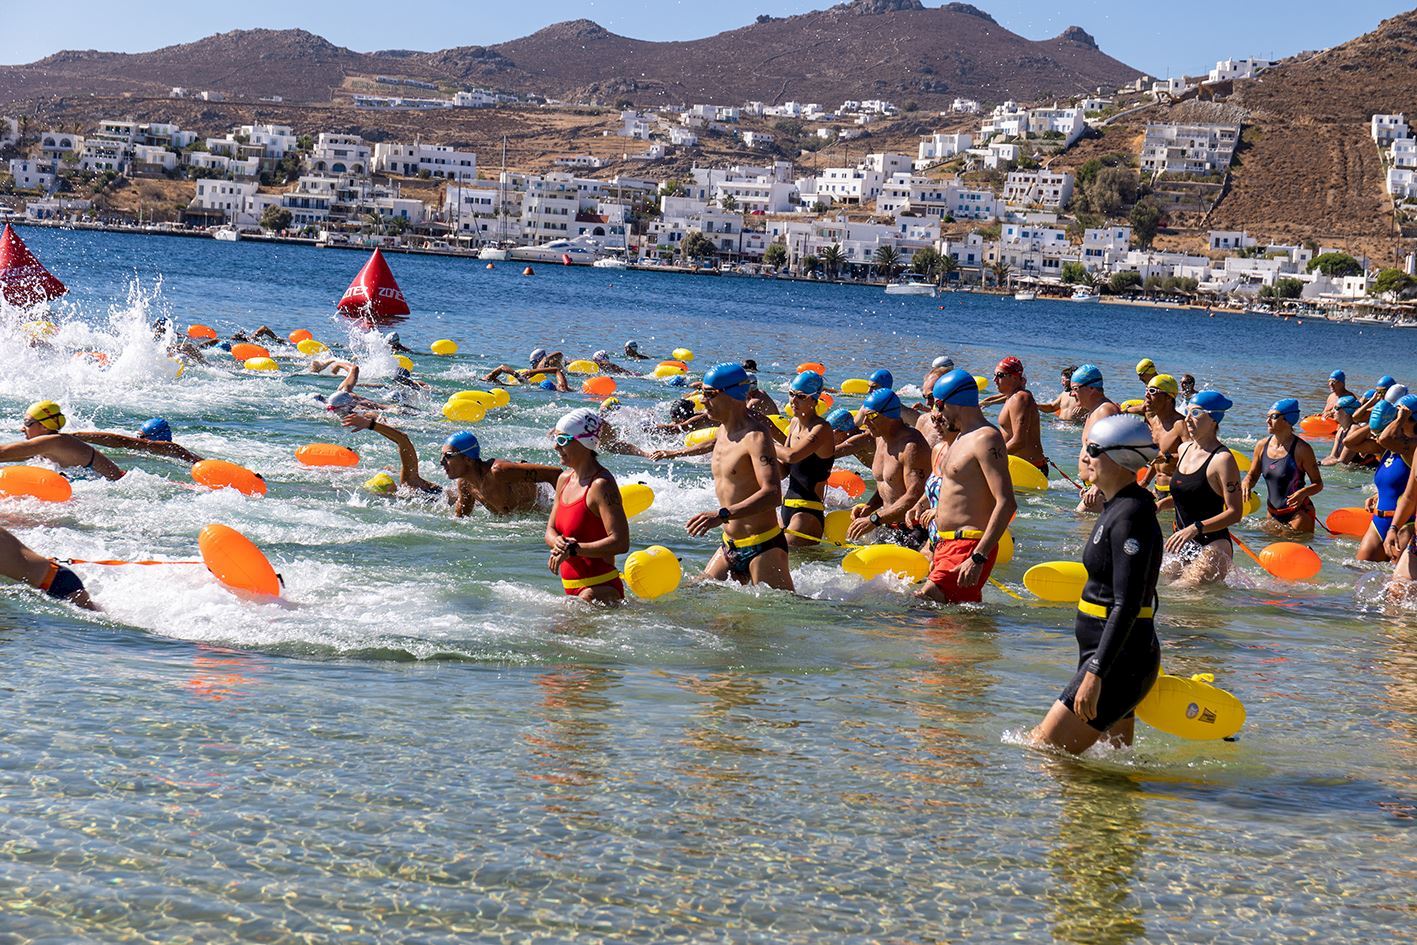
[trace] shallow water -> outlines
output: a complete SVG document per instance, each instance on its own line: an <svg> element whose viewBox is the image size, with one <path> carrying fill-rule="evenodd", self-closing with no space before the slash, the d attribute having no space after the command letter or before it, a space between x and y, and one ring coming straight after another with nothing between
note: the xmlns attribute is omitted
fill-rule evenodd
<svg viewBox="0 0 1417 945"><path fill-rule="evenodd" d="M1161 634L1169 673L1209 672L1246 702L1249 720L1236 743L1186 743L1142 726L1134 749L1065 761L1018 745L1068 677L1076 655L1068 609L1020 603L991 590L982 608L916 609L900 584L862 584L822 553L793 562L800 598L709 584L605 614L567 603L544 566L543 517L453 519L446 510L370 498L357 485L396 460L391 444L337 427L310 397L334 382L295 375L244 376L219 363L176 374L144 328L158 314L229 330L264 323L356 347L374 384L395 362L328 314L362 258L342 251L26 229L26 241L73 290L51 315L62 327L53 350L30 349L11 317L0 333L0 423L13 430L26 403L59 399L76 427L126 430L164 414L186 446L258 469L272 485L265 499L195 491L178 465L114 452L134 472L119 483L79 482L65 506L5 500L0 522L43 553L80 558L191 557L202 525L226 521L262 545L287 580L284 603L250 604L222 590L201 567L77 568L108 612L96 620L12 586L0 591L0 685L10 730L0 749L0 941L392 942L537 941L1383 941L1412 926L1417 614L1384 611L1370 569L1351 564L1352 543L1316 539L1326 566L1316 583L1284 587L1242 560L1226 588L1165 595ZM971 296L888 299L876 289L542 267L528 280L516 265L393 255L391 263L418 315L399 330L410 348L450 336L463 346L457 358L415 357L436 392L432 408L399 419L429 462L449 430L435 406L494 364L546 345L579 356L635 338L651 354L688 344L703 364L755 356L775 397L800 359L824 360L835 381L887 365L902 383L941 352L981 375L1004 353L1019 354L1045 397L1063 363L1095 360L1129 397L1138 356L1225 390L1238 404L1224 425L1228 443L1249 451L1271 401L1292 394L1315 410L1333 366L1358 379L1417 376L1410 336L1397 330ZM633 545L667 544L693 569L713 548L681 530L689 515L714 505L704 463L610 458L621 478L651 483L659 499L633 526ZM1050 493L1022 497L1015 562L995 575L1016 586L1029 563L1077 556L1084 530L1070 511L1076 496L1059 477ZM477 428L488 454L554 462L544 431L583 396L522 390ZM358 470L299 468L291 450L316 439L358 448ZM656 381L622 381L627 420L659 413L669 394ZM1333 471L1319 508L1359 504L1366 477ZM1056 459L1076 454L1076 429L1049 427L1046 444ZM109 367L71 356L82 349L109 353Z"/></svg>

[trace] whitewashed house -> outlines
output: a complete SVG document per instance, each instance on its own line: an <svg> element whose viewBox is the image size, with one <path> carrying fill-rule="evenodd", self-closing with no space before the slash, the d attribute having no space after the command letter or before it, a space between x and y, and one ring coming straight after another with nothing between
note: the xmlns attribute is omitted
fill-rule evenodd
<svg viewBox="0 0 1417 945"><path fill-rule="evenodd" d="M1073 174L1040 169L1024 171L1015 170L1008 173L1003 190L1003 200L1011 206L1036 208L1048 210L1060 210L1070 203L1074 188Z"/></svg>
<svg viewBox="0 0 1417 945"><path fill-rule="evenodd" d="M10 159L9 164L9 172L17 189L24 190L36 190L46 194L53 193L57 185L57 163L52 159L33 160L29 159Z"/></svg>
<svg viewBox="0 0 1417 945"><path fill-rule="evenodd" d="M747 131L742 133L742 140L745 146L750 149L755 149L769 147L775 142L775 137L771 134L763 132L757 132Z"/></svg>
<svg viewBox="0 0 1417 945"><path fill-rule="evenodd" d="M1386 191L1396 200L1417 200L1417 170L1389 168L1386 175Z"/></svg>
<svg viewBox="0 0 1417 945"><path fill-rule="evenodd" d="M1110 269L1115 262L1125 257L1130 246L1132 231L1130 226L1115 225L1106 227L1085 229L1081 253L1081 262L1090 271L1105 270Z"/></svg>
<svg viewBox="0 0 1417 945"><path fill-rule="evenodd" d="M430 145L417 142L406 144L395 142L382 142L375 145L373 151L372 169L376 173L404 176L416 176L426 173L431 177L458 180L471 180L477 177L477 163L475 153L468 151L460 151L450 146Z"/></svg>
<svg viewBox="0 0 1417 945"><path fill-rule="evenodd" d="M1405 137L1393 140L1389 152L1389 159L1392 166L1397 168L1406 169L1417 168L1417 139Z"/></svg>
<svg viewBox="0 0 1417 945"><path fill-rule="evenodd" d="M682 147L694 147L698 145L699 141L698 136L688 129L681 126L672 126L669 130L669 139L671 145Z"/></svg>
<svg viewBox="0 0 1417 945"><path fill-rule="evenodd" d="M1207 125L1147 124L1141 154L1141 167L1143 172L1177 174L1207 175L1226 171L1230 165L1240 133L1240 125Z"/></svg>
<svg viewBox="0 0 1417 945"><path fill-rule="evenodd" d="M1209 71L1207 81L1212 83L1245 79L1250 79L1272 65L1271 61L1255 58L1245 58L1241 59L1227 59L1217 61L1216 66Z"/></svg>
<svg viewBox="0 0 1417 945"><path fill-rule="evenodd" d="M1370 130L1373 140L1380 146L1387 144L1397 139L1409 137L1409 128L1403 113L1395 114L1373 114L1370 121Z"/></svg>
<svg viewBox="0 0 1417 945"><path fill-rule="evenodd" d="M981 110L981 105L977 100L958 97L953 100L950 109L950 113L957 114L978 114Z"/></svg>
<svg viewBox="0 0 1417 945"><path fill-rule="evenodd" d="M321 133L317 137L313 151L307 160L308 165L315 173L337 175L350 174L361 175L369 172L372 151L359 135Z"/></svg>
<svg viewBox="0 0 1417 945"><path fill-rule="evenodd" d="M255 182L243 182L215 179L199 179L196 183L196 192L187 209L189 213L200 211L202 216L207 216L214 212L222 213L227 221L240 225L256 225L259 221L259 215L251 212L252 200L259 188Z"/></svg>
<svg viewBox="0 0 1417 945"><path fill-rule="evenodd" d="M46 158L58 160L75 156L83 151L86 139L81 135L55 131L45 131L40 137L41 155Z"/></svg>
<svg viewBox="0 0 1417 945"><path fill-rule="evenodd" d="M951 158L970 149L973 145L973 135L969 133L936 133L922 139L918 146L918 158L915 164L916 168L922 168Z"/></svg>
<svg viewBox="0 0 1417 945"><path fill-rule="evenodd" d="M1247 249L1255 246L1258 242L1245 231L1233 231L1213 230L1208 232L1208 246L1213 251L1223 251Z"/></svg>

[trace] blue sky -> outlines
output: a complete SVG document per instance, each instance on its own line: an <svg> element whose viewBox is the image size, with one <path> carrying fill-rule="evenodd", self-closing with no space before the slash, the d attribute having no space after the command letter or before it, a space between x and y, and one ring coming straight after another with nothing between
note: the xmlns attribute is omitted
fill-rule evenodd
<svg viewBox="0 0 1417 945"><path fill-rule="evenodd" d="M830 6L833 0L557 0L515 4L482 0L463 3L403 6L368 0L281 2L246 0L231 4L151 2L114 5L111 0L66 0L57 6L32 0L4 0L0 20L0 63L27 63L64 48L143 51L236 28L305 28L341 45L364 51L385 48L437 49L455 45L491 44L515 38L558 21L587 17L620 34L654 40L694 38L749 24L759 14L787 15ZM1025 0L974 0L1004 26L1033 40L1054 36L1071 24L1092 32L1104 51L1142 70L1159 76L1200 71L1221 57L1254 55L1267 58L1333 45L1373 29L1381 19L1410 8L1412 0L1348 0L1340 4L1310 0L1193 0L1167 9L1111 0L1073 0L1057 4ZM943 0L924 0L927 6L940 6Z"/></svg>

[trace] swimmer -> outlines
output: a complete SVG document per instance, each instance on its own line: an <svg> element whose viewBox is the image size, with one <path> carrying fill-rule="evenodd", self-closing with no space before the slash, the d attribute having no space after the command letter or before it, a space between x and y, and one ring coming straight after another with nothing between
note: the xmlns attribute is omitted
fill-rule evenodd
<svg viewBox="0 0 1417 945"><path fill-rule="evenodd" d="M1072 376L1079 368L1075 365L1069 365L1061 370L1062 391L1051 401L1038 404L1040 412L1055 414L1060 421L1070 423L1081 422L1086 418L1087 412L1079 402L1071 380Z"/></svg>
<svg viewBox="0 0 1417 945"><path fill-rule="evenodd" d="M0 575L29 585L55 599L72 603L82 608L93 611L101 610L91 600L82 582L72 570L53 559L43 557L28 547L7 530L0 527Z"/></svg>
<svg viewBox="0 0 1417 945"><path fill-rule="evenodd" d="M1347 396L1352 396L1352 392L1346 388L1346 373L1342 370L1335 370L1331 373L1328 383L1330 393L1327 398L1321 415L1331 419L1334 418L1334 412L1340 399Z"/></svg>
<svg viewBox="0 0 1417 945"><path fill-rule="evenodd" d="M817 412L818 399L823 387L822 375L805 370L792 381L789 393L793 414L784 443L775 445L777 460L786 468L788 484L783 498L780 519L788 533L787 544L792 547L813 545L823 532L825 517L824 497L827 479L831 475L836 452L834 430Z"/></svg>
<svg viewBox="0 0 1417 945"><path fill-rule="evenodd" d="M1321 464L1327 466L1357 462L1361 457L1357 451L1346 447L1346 440L1354 425L1354 415L1361 405L1359 398L1351 394L1344 394L1335 401L1331 413L1331 418L1337 420L1338 428L1334 435L1332 448L1330 454L1322 460Z"/></svg>
<svg viewBox="0 0 1417 945"><path fill-rule="evenodd" d="M253 342L263 340L278 343L284 343L284 340L266 325L262 325L252 332L240 330L231 335L231 342Z"/></svg>
<svg viewBox="0 0 1417 945"><path fill-rule="evenodd" d="M1370 427L1376 431L1376 440L1385 451L1374 474L1375 495L1369 497L1365 506L1373 515L1371 526L1363 535L1356 556L1358 561L1377 562L1391 560L1387 552L1386 541L1394 526L1403 527L1410 524L1410 519L1399 520L1395 518L1399 502L1417 464L1417 422L1413 415L1417 410L1417 395L1407 394L1403 393L1394 403L1385 399L1380 402L1370 418Z"/></svg>
<svg viewBox="0 0 1417 945"><path fill-rule="evenodd" d="M955 365L953 359L948 356L936 357L922 380L921 389L923 393L925 407L930 409L933 405L933 388L935 381L945 374L954 369Z"/></svg>
<svg viewBox="0 0 1417 945"><path fill-rule="evenodd" d="M1134 416L1112 416L1094 424L1084 448L1083 476L1101 488L1105 502L1090 539L1083 546L1082 562L1088 574L1073 626L1080 653L1076 673L1040 725L1030 733L1030 741L1080 754L1104 736L1113 746L1130 745L1134 734L1134 710L1153 685L1160 670L1160 644L1155 631L1156 588L1163 550L1154 497L1136 483L1136 473L1157 455L1147 425Z"/></svg>
<svg viewBox="0 0 1417 945"><path fill-rule="evenodd" d="M392 352L407 354L412 353L413 350L403 345L398 332L389 332L387 335L383 336L385 341Z"/></svg>
<svg viewBox="0 0 1417 945"><path fill-rule="evenodd" d="M1187 435L1184 417L1175 407L1179 388L1175 377L1165 374L1158 374L1148 382L1144 402L1144 416L1159 451L1143 485L1154 485L1159 491L1169 489L1170 474L1174 471L1174 461Z"/></svg>
<svg viewBox="0 0 1417 945"><path fill-rule="evenodd" d="M387 409L391 406L354 393L360 376L360 368L354 362L338 359L315 359L309 364L308 372L314 374L322 374L328 371L337 376L342 372L344 376L333 395L326 398L322 395L316 395L316 400L324 405L325 409L342 417L352 410L377 411Z"/></svg>
<svg viewBox="0 0 1417 945"><path fill-rule="evenodd" d="M689 519L685 529L696 538L722 527L722 544L705 569L706 576L717 581L731 577L742 584L763 584L777 589L793 591L793 581L789 570L787 544L776 516L781 503L780 472L772 439L763 421L748 412L749 376L740 364L719 364L704 375L703 395L708 413L719 426L711 445L713 478L720 507L716 512L702 512Z"/></svg>
<svg viewBox="0 0 1417 945"><path fill-rule="evenodd" d="M834 408L823 418L832 429L835 446L834 459L849 457L855 458L868 468L873 464L875 443L869 432L859 429L852 412L844 408Z"/></svg>
<svg viewBox="0 0 1417 945"><path fill-rule="evenodd" d="M602 349L595 352L591 359L597 366L603 374L620 375L632 375L635 373L615 363L611 359L608 351Z"/></svg>
<svg viewBox="0 0 1417 945"><path fill-rule="evenodd" d="M617 455L648 456L639 447L620 437L617 431L608 418L609 414L619 409L621 405L619 398L611 396L602 401L598 408L598 414L601 420L601 424L597 437L600 451Z"/></svg>
<svg viewBox="0 0 1417 945"><path fill-rule="evenodd" d="M1410 473L1404 490L1396 503L1393 520L1409 523L1398 527L1390 528L1383 545L1389 559L1396 562L1389 590L1390 595L1405 594L1417 580L1417 551L1414 547L1414 525L1410 522L1417 514L1417 473Z"/></svg>
<svg viewBox="0 0 1417 945"><path fill-rule="evenodd" d="M1085 474L1081 472L1085 457L1085 448L1089 440L1091 428L1096 422L1119 413L1119 406L1105 394L1103 375L1096 365L1088 363L1079 367L1070 378L1073 392L1081 409L1086 411L1082 436L1083 449L1079 455L1079 466L1080 478L1086 483ZM1100 512L1103 499L1101 490L1095 485L1083 492L1077 511Z"/></svg>
<svg viewBox="0 0 1417 945"><path fill-rule="evenodd" d="M482 381L494 384L502 383L504 375L512 377L523 382L528 382L531 377L539 373L553 375L554 389L565 393L570 389L564 369L564 355L560 352L548 352L543 348L536 348L529 355L530 367L526 370L519 370L503 363L482 377Z"/></svg>
<svg viewBox="0 0 1417 945"><path fill-rule="evenodd" d="M1010 356L1001 360L996 367L994 377L996 387L1006 399L999 415L998 427L1005 440L1008 454L1020 457L1040 470L1046 477L1048 464L1041 442L1040 409L1028 388L1023 364L1018 358Z"/></svg>
<svg viewBox="0 0 1417 945"><path fill-rule="evenodd" d="M1363 466L1375 466L1385 451L1377 442L1376 435L1369 422L1377 404L1383 403L1387 388L1395 384L1391 377L1385 376L1380 382L1380 388L1370 389L1363 394L1358 407L1353 413L1352 420L1343 438L1342 462Z"/></svg>
<svg viewBox="0 0 1417 945"><path fill-rule="evenodd" d="M886 369L877 369L871 373L868 379L868 394L880 388L894 389L894 382L892 373Z"/></svg>
<svg viewBox="0 0 1417 945"><path fill-rule="evenodd" d="M1218 438L1219 425L1232 402L1219 392L1208 390L1197 393L1185 414L1191 441L1181 448L1170 484L1170 494L1157 505L1175 509L1175 528L1165 545L1168 556L1162 567L1170 583L1192 587L1224 580L1232 564L1233 546L1228 528L1243 518L1243 493L1236 459Z"/></svg>
<svg viewBox="0 0 1417 945"><path fill-rule="evenodd" d="M1271 406L1266 418L1269 434L1255 448L1250 469L1242 481L1241 496L1248 496L1262 476L1266 484L1268 518L1266 523L1291 532L1313 533L1318 515L1311 498L1323 489L1322 475L1312 446L1295 434L1294 426L1299 422L1301 414L1299 402L1293 398L1283 398Z"/></svg>
<svg viewBox="0 0 1417 945"><path fill-rule="evenodd" d="M1149 389L1150 381L1159 375L1154 362L1149 358L1144 358L1137 363L1135 370L1138 377L1145 389ZM1127 408L1121 412L1141 415L1145 411L1145 401L1140 405Z"/></svg>
<svg viewBox="0 0 1417 945"><path fill-rule="evenodd" d="M35 458L43 458L65 469L87 471L110 481L121 479L125 472L95 447L72 435L60 432L68 422L59 405L52 401L42 401L31 405L25 413L21 426L25 441L0 445L0 463L18 462Z"/></svg>
<svg viewBox="0 0 1417 945"><path fill-rule="evenodd" d="M407 434L401 430L379 420L376 415L367 413L349 413L341 418L341 424L355 430L366 430L377 434L394 443L399 455L400 463L399 479L392 489L381 489L376 491L387 492L401 486L421 498L445 497L449 503L455 503L457 495L421 477L419 460L416 449ZM469 503L467 511L472 510Z"/></svg>
<svg viewBox="0 0 1417 945"><path fill-rule="evenodd" d="M1190 399L1195 396L1197 392L1195 379L1193 375L1189 374L1183 374L1180 378L1179 386L1180 390L1176 405L1178 410L1184 413L1190 402Z"/></svg>
<svg viewBox="0 0 1417 945"><path fill-rule="evenodd" d="M749 373L749 391L746 403L748 411L762 417L781 414L780 408L770 395L760 389L756 375Z"/></svg>
<svg viewBox="0 0 1417 945"><path fill-rule="evenodd" d="M1327 398L1321 415L1326 418L1339 421L1339 427L1334 436L1329 455L1322 461L1324 465L1333 465L1339 462L1342 451L1342 440L1351 421L1351 414L1358 405L1358 400L1346 387L1346 373L1342 370L1334 370L1331 374L1328 383L1330 393ZM1353 403L1346 411L1347 417L1345 422L1344 411L1340 409L1340 403L1347 404L1350 399Z"/></svg>
<svg viewBox="0 0 1417 945"><path fill-rule="evenodd" d="M979 406L978 387L974 377L964 370L953 370L937 380L933 390L933 409L956 435L941 451L934 468L939 484L931 533L935 540L931 570L917 597L943 603L980 602L983 584L988 580L998 555L998 543L1017 509L1008 468L1008 453L1003 433L986 420Z"/></svg>
<svg viewBox="0 0 1417 945"><path fill-rule="evenodd" d="M89 444L106 448L129 449L174 459L190 464L202 461L202 457L172 441L172 429L164 418L151 418L143 424L136 435L95 431L76 431L70 435Z"/></svg>
<svg viewBox="0 0 1417 945"><path fill-rule="evenodd" d="M915 510L923 495L930 472L930 446L919 432L902 421L900 399L893 390L880 389L866 397L863 408L863 425L875 440L872 474L877 488L869 500L854 507L846 539L855 543L874 530L880 529L879 538L884 541L919 550L928 540L928 530L917 523L907 524L907 517Z"/></svg>
<svg viewBox="0 0 1417 945"><path fill-rule="evenodd" d="M632 340L626 342L624 346L624 356L633 360L649 360L650 357L640 352L638 343Z"/></svg>
<svg viewBox="0 0 1417 945"><path fill-rule="evenodd" d="M653 432L664 433L683 433L711 425L712 421L706 412L696 410L696 405L692 400L682 399L675 401L670 407L670 422L657 424L651 428Z"/></svg>
<svg viewBox="0 0 1417 945"><path fill-rule="evenodd" d="M562 416L551 433L557 453L566 469L555 483L555 495L544 538L550 550L547 568L561 579L565 594L594 604L624 601L624 586L615 563L615 556L629 552L630 532L619 488L613 475L599 462L599 435L604 423L596 412L582 407Z"/></svg>

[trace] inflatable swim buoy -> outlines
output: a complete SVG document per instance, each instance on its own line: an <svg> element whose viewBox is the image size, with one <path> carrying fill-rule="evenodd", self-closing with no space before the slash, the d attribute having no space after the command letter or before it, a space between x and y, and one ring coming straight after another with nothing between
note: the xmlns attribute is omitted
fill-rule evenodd
<svg viewBox="0 0 1417 945"><path fill-rule="evenodd" d="M412 359L402 354L396 354L395 359L399 366L409 371L413 371L415 366Z"/></svg>
<svg viewBox="0 0 1417 945"><path fill-rule="evenodd" d="M256 545L241 533L225 525L213 523L206 526L199 535L199 549L204 563L220 583L233 590L263 596L279 597L281 592L280 578L269 561Z"/></svg>
<svg viewBox="0 0 1417 945"><path fill-rule="evenodd" d="M652 507L655 497L653 490L647 485L643 483L630 483L620 487L622 502L627 519L632 519Z"/></svg>
<svg viewBox="0 0 1417 945"><path fill-rule="evenodd" d="M798 365L796 371L798 374L809 371L814 372L825 378L826 374L826 368L821 362L805 362Z"/></svg>
<svg viewBox="0 0 1417 945"><path fill-rule="evenodd" d="M1302 419L1300 425L1302 432L1313 436L1330 436L1337 432L1338 424L1336 420L1317 415L1311 415Z"/></svg>
<svg viewBox="0 0 1417 945"><path fill-rule="evenodd" d="M974 378L979 392L984 392L987 388L989 383L989 379L980 375L975 375Z"/></svg>
<svg viewBox="0 0 1417 945"><path fill-rule="evenodd" d="M1021 457L1010 455L1008 459L1008 466L1013 488L1017 491L1047 491L1049 487L1048 479L1038 468Z"/></svg>
<svg viewBox="0 0 1417 945"><path fill-rule="evenodd" d="M654 368L650 375L655 378L661 379L684 374L685 370L677 365L661 363Z"/></svg>
<svg viewBox="0 0 1417 945"><path fill-rule="evenodd" d="M459 349L458 344L450 339L440 339L433 342L430 346L430 352L435 355L440 356L448 356L455 355Z"/></svg>
<svg viewBox="0 0 1417 945"><path fill-rule="evenodd" d="M832 472L827 479L827 486L844 490L850 498L855 499L864 494L866 487L863 478L857 473L848 469L839 469Z"/></svg>
<svg viewBox="0 0 1417 945"><path fill-rule="evenodd" d="M842 561L842 568L850 573L856 574L869 581L887 573L906 578L913 583L923 581L930 569L930 560L917 550L892 544L874 544L852 550Z"/></svg>
<svg viewBox="0 0 1417 945"><path fill-rule="evenodd" d="M270 358L270 351L262 346L250 343L243 342L234 344L230 347L230 352L235 360L242 362L255 358Z"/></svg>
<svg viewBox="0 0 1417 945"><path fill-rule="evenodd" d="M21 465L0 467L0 494L12 497L28 497L50 502L61 502L69 500L72 496L72 486L69 480L57 472L45 468Z"/></svg>
<svg viewBox="0 0 1417 945"><path fill-rule="evenodd" d="M671 353L672 358L681 362L692 362L694 359L694 352L690 349L681 347L673 350Z"/></svg>
<svg viewBox="0 0 1417 945"><path fill-rule="evenodd" d="M1246 495L1243 503L1242 512L1242 516L1249 516L1261 508L1263 503L1255 492L1251 492Z"/></svg>
<svg viewBox="0 0 1417 945"><path fill-rule="evenodd" d="M495 408L500 408L508 406L510 402L510 395L504 388L493 388L489 393L493 396L494 400L492 406Z"/></svg>
<svg viewBox="0 0 1417 945"><path fill-rule="evenodd" d="M442 412L445 419L457 423L478 423L484 419L487 408L479 401L468 399L449 400L444 406Z"/></svg>
<svg viewBox="0 0 1417 945"><path fill-rule="evenodd" d="M540 384L547 379L546 375L543 373L534 373L528 379L528 383L534 385Z"/></svg>
<svg viewBox="0 0 1417 945"><path fill-rule="evenodd" d="M667 359L666 360L659 362L659 364L677 367L685 372L688 370L688 366L686 362L681 360Z"/></svg>
<svg viewBox="0 0 1417 945"><path fill-rule="evenodd" d="M582 385L582 391L587 394L598 397L607 397L613 394L617 388L616 382L613 378L603 375L597 375L586 379Z"/></svg>
<svg viewBox="0 0 1417 945"><path fill-rule="evenodd" d="M219 336L215 329L209 326L200 324L193 324L188 327L186 334L189 339L198 340L216 340Z"/></svg>
<svg viewBox="0 0 1417 945"><path fill-rule="evenodd" d="M791 421L790 417L779 414L771 414L768 418L780 432L785 435L789 433Z"/></svg>
<svg viewBox="0 0 1417 945"><path fill-rule="evenodd" d="M192 466L190 472L192 479L198 484L212 489L231 488L245 495L266 495L268 486L260 475L238 464L222 460L201 460Z"/></svg>
<svg viewBox="0 0 1417 945"><path fill-rule="evenodd" d="M715 439L719 428L716 425L711 427L699 428L688 433L685 438L685 445L691 447L703 444L711 441Z"/></svg>
<svg viewBox="0 0 1417 945"><path fill-rule="evenodd" d="M1045 601L1064 603L1075 603L1079 600L1087 578L1086 570L1082 563L1057 561L1044 563L1030 567L1023 577L1024 586L1036 596Z"/></svg>
<svg viewBox="0 0 1417 945"><path fill-rule="evenodd" d="M1361 539L1370 527L1372 519L1372 514L1362 507L1347 507L1334 510L1325 520L1325 525L1328 531L1332 533Z"/></svg>
<svg viewBox="0 0 1417 945"><path fill-rule="evenodd" d="M1252 468L1252 457L1241 452L1231 447L1230 452L1236 461L1238 469L1241 474L1247 473Z"/></svg>
<svg viewBox="0 0 1417 945"><path fill-rule="evenodd" d="M303 465L315 467L352 467L357 465L359 461L358 454L344 446L330 443L309 443L295 450L295 458Z"/></svg>
<svg viewBox="0 0 1417 945"><path fill-rule="evenodd" d="M268 357L253 357L244 361L243 368L248 371L263 372L269 372L278 371L279 367L277 363L272 359Z"/></svg>
<svg viewBox="0 0 1417 945"><path fill-rule="evenodd" d="M1152 688L1135 709L1136 716L1152 727L1184 739L1195 740L1210 740L1228 738L1240 730L1246 719L1245 707L1235 696L1210 684L1214 677L1210 674L1196 674L1188 679L1161 673Z"/></svg>
<svg viewBox="0 0 1417 945"><path fill-rule="evenodd" d="M996 559L995 566L1000 567L1008 564L1014 558L1015 546L1014 539L1010 529L1006 528L1001 537L998 543L998 553Z"/></svg>
<svg viewBox="0 0 1417 945"><path fill-rule="evenodd" d="M329 347L319 341L312 338L305 338L296 343L297 350L303 355L311 356L329 351Z"/></svg>
<svg viewBox="0 0 1417 945"><path fill-rule="evenodd" d="M1322 568L1322 561L1312 549L1305 545L1292 542L1275 542L1262 549L1259 554L1260 564L1272 575L1286 581L1306 581L1316 576Z"/></svg>
<svg viewBox="0 0 1417 945"><path fill-rule="evenodd" d="M531 266L526 266L522 274L524 276L534 276L534 271Z"/></svg>
<svg viewBox="0 0 1417 945"><path fill-rule="evenodd" d="M455 401L470 401L478 404L485 409L491 409L497 406L498 399L494 393L486 391L474 390L464 390L455 393L450 397L448 403Z"/></svg>
<svg viewBox="0 0 1417 945"><path fill-rule="evenodd" d="M852 395L864 395L870 392L870 383L867 379L859 378L850 378L843 381L840 386L841 393Z"/></svg>
<svg viewBox="0 0 1417 945"><path fill-rule="evenodd" d="M292 344L298 345L303 341L309 340L313 339L313 333L307 329L302 328L291 331L288 336L288 341Z"/></svg>
<svg viewBox="0 0 1417 945"><path fill-rule="evenodd" d="M851 509L839 509L826 513L823 529L823 540L838 546L845 544L847 531L851 522Z"/></svg>
<svg viewBox="0 0 1417 945"><path fill-rule="evenodd" d="M630 554L626 558L622 576L627 587L638 597L645 600L653 600L670 593L677 589L682 579L682 569L678 560L670 550L663 546L656 545Z"/></svg>

